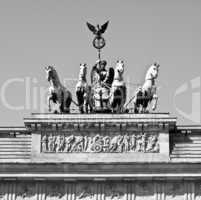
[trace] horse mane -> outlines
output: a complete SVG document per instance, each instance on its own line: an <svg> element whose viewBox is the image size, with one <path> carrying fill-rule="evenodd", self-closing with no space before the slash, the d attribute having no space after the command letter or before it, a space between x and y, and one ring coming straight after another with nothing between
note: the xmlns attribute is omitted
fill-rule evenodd
<svg viewBox="0 0 201 200"><path fill-rule="evenodd" d="M60 81L59 76L56 70L53 66L48 66L51 67L51 71L52 70L55 77L55 81L56 80L58 85L62 85Z"/></svg>

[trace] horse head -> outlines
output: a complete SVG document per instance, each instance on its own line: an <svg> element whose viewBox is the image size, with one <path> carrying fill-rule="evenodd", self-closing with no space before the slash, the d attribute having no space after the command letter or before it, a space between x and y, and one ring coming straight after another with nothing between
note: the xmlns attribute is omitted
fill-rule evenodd
<svg viewBox="0 0 201 200"><path fill-rule="evenodd" d="M80 64L80 68L79 77L80 80L86 80L87 69L87 65L84 63L85 64Z"/></svg>
<svg viewBox="0 0 201 200"><path fill-rule="evenodd" d="M124 62L122 60L118 60L115 67L115 75L114 79L117 80L122 80L122 76L124 72Z"/></svg>
<svg viewBox="0 0 201 200"><path fill-rule="evenodd" d="M47 66L49 67L45 67L47 77L48 83L50 80L54 80L57 76L57 74L55 68L52 66Z"/></svg>
<svg viewBox="0 0 201 200"><path fill-rule="evenodd" d="M160 65L157 63L155 63L151 65L148 70L146 74L145 80L152 80L157 78L158 77L159 69Z"/></svg>
<svg viewBox="0 0 201 200"><path fill-rule="evenodd" d="M124 72L124 64L123 60L118 60L116 64L115 70L116 69L120 75L121 74Z"/></svg>

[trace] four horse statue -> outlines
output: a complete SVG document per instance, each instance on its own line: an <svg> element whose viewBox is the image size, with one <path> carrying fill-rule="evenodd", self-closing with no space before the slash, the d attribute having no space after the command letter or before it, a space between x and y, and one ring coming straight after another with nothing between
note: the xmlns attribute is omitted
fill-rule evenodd
<svg viewBox="0 0 201 200"><path fill-rule="evenodd" d="M123 79L124 67L124 63L121 59L120 61L117 61L115 69L114 77L114 81L112 83L110 94L111 94L110 99L110 104L113 112L121 113L124 112L124 105L126 101L126 87L125 83Z"/></svg>
<svg viewBox="0 0 201 200"><path fill-rule="evenodd" d="M134 99L134 112L137 113L144 113L148 112L148 110L147 108L150 102L151 103L153 100L152 110L155 110L157 106L157 103L158 97L156 93L156 89L155 81L158 76L159 70L159 66L161 66L157 63L155 63L151 65L148 70L145 77L145 82L142 87L139 87L136 91Z"/></svg>
<svg viewBox="0 0 201 200"><path fill-rule="evenodd" d="M48 105L49 111L51 111L54 113L69 113L70 111L70 107L72 99L72 95L70 91L65 88L61 83L59 79L58 75L54 67L52 66L47 66L49 67L45 67L47 76L47 79L50 84L49 91L48 101Z"/></svg>
<svg viewBox="0 0 201 200"><path fill-rule="evenodd" d="M91 86L88 85L86 76L87 74L87 68L86 64L80 64L80 69L78 83L76 85L76 95L78 103L80 113L88 113L89 108L91 113L92 111L92 103L90 99L91 99Z"/></svg>
<svg viewBox="0 0 201 200"><path fill-rule="evenodd" d="M117 113L122 113L129 112L125 105L127 93L126 85L123 78L124 68L124 63L122 60L118 60L114 69L111 67L107 71L105 67L107 63L106 61L98 61L91 71L91 75L92 85L88 85L87 80L87 64L80 64L80 68L78 81L75 88L77 100L78 104L73 101L71 92L64 87L61 83L59 79L58 75L54 67L50 66L46 67L47 79L50 84L49 90L48 103L49 111L52 111L54 113L70 113L70 108L71 102L75 103L79 108L80 113L85 113L100 112L104 113L108 112ZM160 65L157 63L153 63L149 68L146 74L145 83L140 87L136 90L135 95L133 99L134 105L134 113L148 113L148 106L152 101L152 110L156 110L158 97L156 93L156 89L155 80L157 79Z"/></svg>

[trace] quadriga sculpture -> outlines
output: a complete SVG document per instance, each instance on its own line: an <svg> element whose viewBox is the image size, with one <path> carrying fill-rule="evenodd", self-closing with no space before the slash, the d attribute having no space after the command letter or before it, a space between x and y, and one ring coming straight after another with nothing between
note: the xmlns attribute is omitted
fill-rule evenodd
<svg viewBox="0 0 201 200"><path fill-rule="evenodd" d="M76 95L80 112L83 113L85 112L88 113L89 108L91 113L92 111L92 102L90 101L91 97L91 86L88 85L86 77L87 73L87 68L86 64L80 64L80 69L78 83L76 85Z"/></svg>
<svg viewBox="0 0 201 200"><path fill-rule="evenodd" d="M161 66L157 63L155 63L151 65L148 70L145 77L145 82L142 87L140 87L136 90L134 100L134 112L137 113L144 113L148 112L148 110L147 108L150 102L151 103L153 100L152 109L153 110L155 110L157 106L157 103L158 97L156 93L156 90L157 88L155 84L155 80L157 79L159 71L159 66Z"/></svg>
<svg viewBox="0 0 201 200"><path fill-rule="evenodd" d="M118 60L116 64L114 76L114 80L113 80L110 92L110 105L112 109L112 112L116 112L118 113L125 112L124 109L124 105L126 101L126 87L125 83L123 79L124 67L124 62L122 60Z"/></svg>
<svg viewBox="0 0 201 200"><path fill-rule="evenodd" d="M69 113L70 111L70 107L72 100L72 96L71 92L64 87L61 83L59 79L59 77L54 67L52 66L47 66L49 67L45 67L46 71L47 77L48 82L50 83L48 101L48 105L49 111L51 111L54 113Z"/></svg>

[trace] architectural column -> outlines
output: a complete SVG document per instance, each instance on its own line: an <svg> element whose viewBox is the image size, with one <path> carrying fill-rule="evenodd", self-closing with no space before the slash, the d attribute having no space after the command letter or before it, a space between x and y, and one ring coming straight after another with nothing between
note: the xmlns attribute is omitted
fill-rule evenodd
<svg viewBox="0 0 201 200"><path fill-rule="evenodd" d="M184 196L184 200L195 200L195 183L192 181L185 181L184 184L184 189L185 193Z"/></svg>
<svg viewBox="0 0 201 200"><path fill-rule="evenodd" d="M75 182L67 182L66 184L65 182L66 196L66 200L75 200L76 198L76 191Z"/></svg>
<svg viewBox="0 0 201 200"><path fill-rule="evenodd" d="M155 182L154 184L155 190L154 194L155 192L155 200L165 200L166 199L165 196L166 198L165 191L166 193L165 188L165 183L162 181L158 181L160 182Z"/></svg>
<svg viewBox="0 0 201 200"><path fill-rule="evenodd" d="M127 184L127 196L126 200L135 200L135 184L132 180L132 182L129 181Z"/></svg>
<svg viewBox="0 0 201 200"><path fill-rule="evenodd" d="M45 187L45 183L40 181L41 182L37 182L36 185L37 200L45 200L46 194Z"/></svg>

